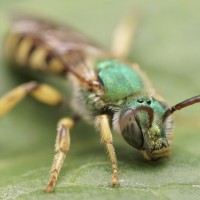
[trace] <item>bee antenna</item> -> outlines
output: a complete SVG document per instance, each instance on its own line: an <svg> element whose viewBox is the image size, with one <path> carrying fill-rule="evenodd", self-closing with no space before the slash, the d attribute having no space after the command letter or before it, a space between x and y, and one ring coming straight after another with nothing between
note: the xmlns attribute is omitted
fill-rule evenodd
<svg viewBox="0 0 200 200"><path fill-rule="evenodd" d="M164 121L172 114L176 111L178 110L182 110L181 109L196 103L199 103L200 101L200 95L196 96L195 96L191 98L185 100L171 107L166 110L163 116L163 121Z"/></svg>

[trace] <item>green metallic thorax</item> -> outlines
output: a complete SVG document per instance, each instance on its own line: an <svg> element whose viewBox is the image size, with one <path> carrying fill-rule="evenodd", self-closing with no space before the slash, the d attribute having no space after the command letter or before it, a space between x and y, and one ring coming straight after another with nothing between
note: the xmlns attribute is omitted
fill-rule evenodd
<svg viewBox="0 0 200 200"><path fill-rule="evenodd" d="M123 99L123 98L138 94L142 92L144 88L144 86L141 78L138 73L125 64L123 64L115 60L105 60L97 63L97 67L96 65L98 75L103 84L104 94L102 99L106 102L111 102Z"/></svg>
<svg viewBox="0 0 200 200"><path fill-rule="evenodd" d="M150 159L156 159L163 156L162 149L166 150L168 152L170 151L169 146L169 132L171 133L172 126L170 122L163 122L163 118L167 105L163 102L146 93L146 89L143 78L138 71L125 64L115 60L104 60L96 63L96 67L95 69L101 84L101 93L94 93L90 91L83 91L84 99L87 107L93 116L104 114L110 117L112 125L116 130L120 131L126 142L138 150L147 151ZM162 152L155 155L152 152L160 151Z"/></svg>

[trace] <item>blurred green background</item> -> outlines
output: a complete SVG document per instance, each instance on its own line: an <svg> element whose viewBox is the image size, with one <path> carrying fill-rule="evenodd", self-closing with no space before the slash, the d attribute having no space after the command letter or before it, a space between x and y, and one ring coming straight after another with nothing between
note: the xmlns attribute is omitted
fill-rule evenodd
<svg viewBox="0 0 200 200"><path fill-rule="evenodd" d="M98 133L94 129L83 122L73 129L71 136L71 148L58 180L55 193L46 195L43 190L46 186L53 155L54 142L56 133L56 124L58 119L69 114L68 109L52 108L37 102L29 96L6 116L0 119L0 199L59 199L63 198L70 199L154 199L199 199L200 193L200 109L198 104L175 114L175 122L174 147L172 156L168 159L152 162L145 161L139 153L127 145L119 135L113 135L119 162L120 187L115 189L109 187L108 184L111 179L111 167L106 155ZM3 39L9 28L9 15L14 12L32 14L51 19L64 24L70 24L98 41L108 49L112 39L112 31L124 14L129 11L137 12L140 16L140 21L134 44L130 56L131 60L140 64L151 79L158 90L165 98L172 105L186 98L199 94L200 85L199 81L200 69L200 1L191 0L170 0L166 1L154 0L150 1L146 0L125 0L121 1L113 0L87 0L83 1L73 0L45 0L41 1L37 0L0 0L0 40L1 44L0 53L0 96L22 82L26 81L26 77L23 77L23 73L16 76L15 72L10 69L3 56L2 47ZM65 81L52 76L46 77L40 76L43 80L56 86L67 96L65 89Z"/></svg>

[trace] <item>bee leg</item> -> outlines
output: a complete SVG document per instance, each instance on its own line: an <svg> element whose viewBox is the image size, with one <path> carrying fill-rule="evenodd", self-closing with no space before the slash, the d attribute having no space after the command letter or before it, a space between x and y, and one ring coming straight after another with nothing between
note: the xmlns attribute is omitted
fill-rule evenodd
<svg viewBox="0 0 200 200"><path fill-rule="evenodd" d="M118 174L117 161L115 151L113 144L112 136L109 123L109 119L107 115L101 115L99 116L98 117L98 124L100 127L101 138L101 142L105 144L110 160L112 164L113 175L112 182L112 186L118 186L119 183L118 178Z"/></svg>
<svg viewBox="0 0 200 200"><path fill-rule="evenodd" d="M130 51L131 45L132 47L134 37L136 32L138 22L138 18L137 14L133 14L129 12L129 13L124 16L119 24L115 29L113 33L113 39L111 47L111 51L114 55L118 57L125 58L127 57Z"/></svg>
<svg viewBox="0 0 200 200"><path fill-rule="evenodd" d="M6 114L8 112L18 103L23 99L29 94L31 95L39 101L49 105L59 105L63 102L63 98L62 96L57 90L46 84L40 84L36 82L32 81L21 85L17 87L8 93L4 96L0 98L0 116L2 116Z"/></svg>
<svg viewBox="0 0 200 200"><path fill-rule="evenodd" d="M53 161L52 167L51 168L49 181L46 190L45 188L45 192L52 192L56 181L58 177L60 170L63 164L65 158L70 146L70 130L74 125L74 120L69 118L63 118L58 122L57 135L55 146L55 155Z"/></svg>

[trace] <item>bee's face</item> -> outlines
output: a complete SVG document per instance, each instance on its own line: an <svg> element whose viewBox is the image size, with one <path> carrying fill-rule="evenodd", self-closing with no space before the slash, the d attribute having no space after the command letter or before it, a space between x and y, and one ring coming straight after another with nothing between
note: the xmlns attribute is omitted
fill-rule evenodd
<svg viewBox="0 0 200 200"><path fill-rule="evenodd" d="M162 117L164 113L165 109L159 102L153 99L147 98L145 99L140 99L133 101L129 104L127 108L122 111L120 116L119 123L121 133L126 142L135 148L140 150L144 149L151 154L164 148L168 148L169 145L168 142L167 130L168 128L165 122L163 122Z"/></svg>

